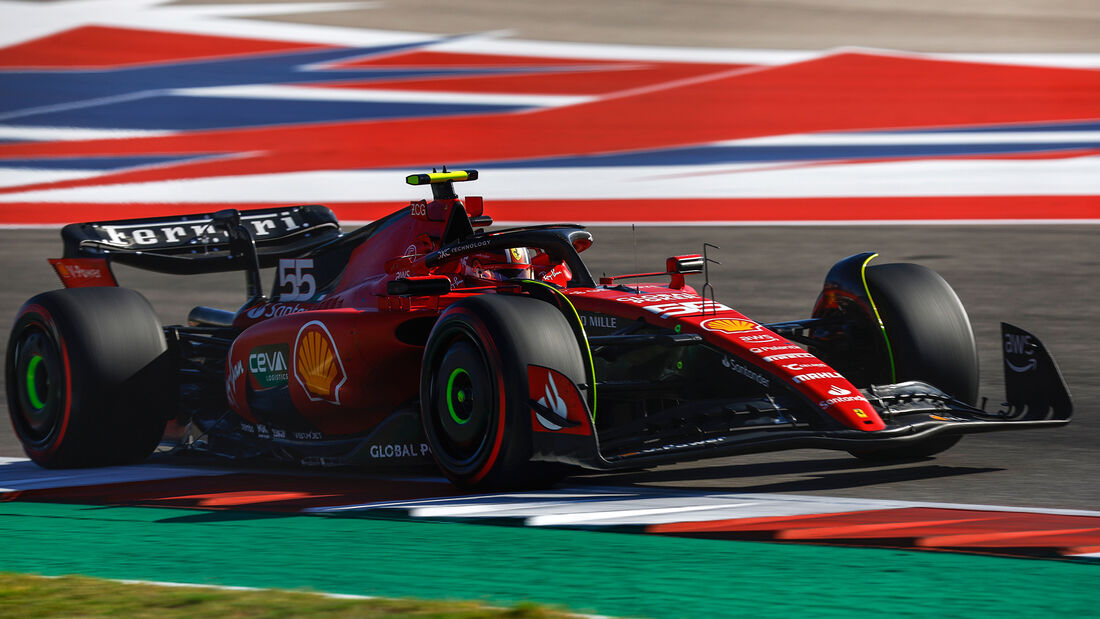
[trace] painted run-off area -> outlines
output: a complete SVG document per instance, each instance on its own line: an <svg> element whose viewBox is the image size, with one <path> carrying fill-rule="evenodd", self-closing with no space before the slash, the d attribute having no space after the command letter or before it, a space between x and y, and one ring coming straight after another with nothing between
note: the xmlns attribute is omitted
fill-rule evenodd
<svg viewBox="0 0 1100 619"><path fill-rule="evenodd" d="M439 478L350 473L311 474L304 472L238 472L208 466L182 467L158 458L163 463L83 471L43 471L27 460L9 459L0 469L0 499L8 502L155 507L262 513L478 523L517 527L578 529L723 540L749 540L959 552L973 554L1090 561L1100 557L1100 512L1082 510L1030 509L942 503L648 488L575 485L541 491L469 495Z"/></svg>
<svg viewBox="0 0 1100 619"><path fill-rule="evenodd" d="M404 172L446 164L482 168L482 179L473 190L490 198L500 222L545 221L550 215L606 223L873 221L1100 221L1097 120L1100 58L1031 57L995 60L850 49L790 53L735 50L678 50L659 60L651 49L584 46L564 55L560 45L372 31L320 45L317 25L305 31L267 23L268 36L232 37L209 15L176 32L60 22L57 30L35 40L14 40L0 51L0 84L23 95L0 109L0 223L28 225L309 202L330 204L343 220L367 221L420 194L399 183Z"/></svg>
<svg viewBox="0 0 1100 619"><path fill-rule="evenodd" d="M0 530L7 541L0 549L4 569L51 575L82 573L110 578L209 583L435 599L476 599L512 603L523 599L567 606L573 610L603 614L657 617L754 615L779 617L810 612L817 616L1048 616L1052 613L1086 615L1094 610L1089 594L1099 569L1096 565L877 549L839 548L624 535L600 532L481 526L461 523L421 522L161 508L107 507L9 502L0 504Z"/></svg>

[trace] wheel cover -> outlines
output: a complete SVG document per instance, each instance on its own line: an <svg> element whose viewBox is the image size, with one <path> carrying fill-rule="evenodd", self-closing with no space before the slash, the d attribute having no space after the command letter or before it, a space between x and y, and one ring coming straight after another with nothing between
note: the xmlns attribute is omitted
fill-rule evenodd
<svg viewBox="0 0 1100 619"><path fill-rule="evenodd" d="M64 374L58 347L50 333L40 325L31 323L17 336L8 374L9 388L15 391L14 404L16 409L11 411L13 421L25 442L35 446L49 443L61 423L64 404L62 390Z"/></svg>
<svg viewBox="0 0 1100 619"><path fill-rule="evenodd" d="M430 421L435 439L437 454L453 468L476 467L489 448L497 402L497 396L488 364L479 346L468 337L457 337L447 348L439 364L434 381Z"/></svg>

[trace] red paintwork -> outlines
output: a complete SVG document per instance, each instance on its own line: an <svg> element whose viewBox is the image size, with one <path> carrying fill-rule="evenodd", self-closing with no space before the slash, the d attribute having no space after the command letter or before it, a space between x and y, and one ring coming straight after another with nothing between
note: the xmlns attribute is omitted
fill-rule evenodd
<svg viewBox="0 0 1100 619"><path fill-rule="evenodd" d="M47 259L55 271L65 288L96 287L114 287L118 285L114 277L107 260L102 258L66 258L62 259Z"/></svg>
<svg viewBox="0 0 1100 619"><path fill-rule="evenodd" d="M254 390L262 387L249 369L251 352L262 345L285 344L289 350L287 386L295 409L325 435L343 435L359 433L374 427L417 391L421 348L400 342L394 334L397 325L409 319L410 314L403 312L343 308L327 310L305 311L259 321L234 341L229 358L230 377L238 363L245 369L238 379L227 382L227 394L235 411L250 422L264 422L248 409L245 388L246 380ZM308 393L299 360L303 353L299 334L307 331L309 323L321 323L331 336L338 375L345 379L329 394Z"/></svg>
<svg viewBox="0 0 1100 619"><path fill-rule="evenodd" d="M558 371L534 365L528 365L529 398L554 410L554 400L560 400L558 406L566 409L565 418L580 424L572 427L562 427L545 420L532 408L531 421L533 432L553 432L589 436L593 433L589 416L585 412L584 401L573 382Z"/></svg>
<svg viewBox="0 0 1100 619"><path fill-rule="evenodd" d="M706 340L735 356L759 372L777 375L786 379L802 394L814 402L835 419L850 428L870 431L883 429L885 425L869 402L860 396L857 388L815 357L781 336L757 324L738 312L719 303L705 302L706 314L700 311L704 306L704 300L690 286L681 290L650 284L642 284L637 287L640 294L611 289L571 289L566 292L579 310L618 315L633 320L640 318L671 329L679 324L685 333L699 333ZM729 333L706 328L723 319L744 322L747 330ZM796 354L800 356L787 359L767 359L773 355ZM686 311L693 307L698 308L690 313L674 314L669 312ZM809 374L835 374L831 376L808 377ZM843 397L847 401L821 404Z"/></svg>
<svg viewBox="0 0 1100 619"><path fill-rule="evenodd" d="M295 409L324 435L349 435L368 431L417 393L422 348L400 341L395 334L398 325L418 316L435 317L450 303L473 292L457 292L444 298L388 296L385 285L399 276L426 273L423 267L410 264L435 248L454 201L437 201L430 204L414 203L415 209L401 216L382 232L366 240L353 251L338 284L325 298L315 301L273 301L239 313L233 326L247 328L233 343L227 366L227 394L231 407L247 421L263 423L264 419L247 405L246 379L253 390L262 387L249 369L250 356L257 347L281 344L289 347L287 387ZM310 393L299 370L300 335L312 321L323 325L335 350L338 371L346 380L329 395ZM436 274L456 274L457 264L438 269ZM234 378L234 368L243 368Z"/></svg>
<svg viewBox="0 0 1100 619"><path fill-rule="evenodd" d="M260 347L285 346L288 352L286 385L295 411L326 436L368 432L401 404L416 399L422 348L397 339L397 326L417 316L434 317L456 300L472 294L492 293L492 289L460 289L465 284L456 260L428 270L421 257L437 249L447 216L458 200L437 200L430 203L416 202L379 232L360 244L353 252L337 284L325 297L309 301L278 300L240 312L234 325L246 329L233 343L227 367L227 394L231 407L247 421L265 424L263 411L250 410L247 390L263 389L254 371L252 354ZM751 373L781 379L846 427L864 431L882 430L884 423L856 387L811 354L725 305L705 302L691 287L675 288L654 284L639 284L636 293L603 287L563 289L579 310L608 314L699 334L740 361ZM448 276L456 288L444 296L404 297L387 295L386 283L397 278L423 275ZM564 285L563 269L538 264L545 280ZM306 357L312 353L325 368L311 375ZM566 433L591 433L587 423ZM471 205L480 211L480 199Z"/></svg>

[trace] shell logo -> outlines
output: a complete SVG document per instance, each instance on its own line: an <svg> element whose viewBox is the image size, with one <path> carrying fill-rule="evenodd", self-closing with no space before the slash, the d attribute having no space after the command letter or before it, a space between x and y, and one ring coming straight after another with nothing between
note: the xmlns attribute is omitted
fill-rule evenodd
<svg viewBox="0 0 1100 619"><path fill-rule="evenodd" d="M759 325L749 320L728 318L713 318L702 322L700 326L709 331L728 333L741 333L759 330Z"/></svg>
<svg viewBox="0 0 1100 619"><path fill-rule="evenodd" d="M346 381L346 374L332 337L325 325L319 321L309 321L299 330L295 343L295 376L311 401L326 401L339 405L339 390Z"/></svg>

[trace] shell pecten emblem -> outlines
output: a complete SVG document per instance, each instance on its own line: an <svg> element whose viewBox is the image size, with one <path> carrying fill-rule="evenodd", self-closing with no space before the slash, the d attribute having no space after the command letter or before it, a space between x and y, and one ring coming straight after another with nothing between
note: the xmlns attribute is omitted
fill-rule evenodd
<svg viewBox="0 0 1100 619"><path fill-rule="evenodd" d="M732 334L748 332L757 330L760 328L758 324L752 321L744 319L728 318L713 318L699 323L705 330Z"/></svg>
<svg viewBox="0 0 1100 619"><path fill-rule="evenodd" d="M319 321L310 321L301 327L295 341L294 366L296 378L311 401L325 401L339 405L339 392L347 377L333 338L324 324Z"/></svg>

